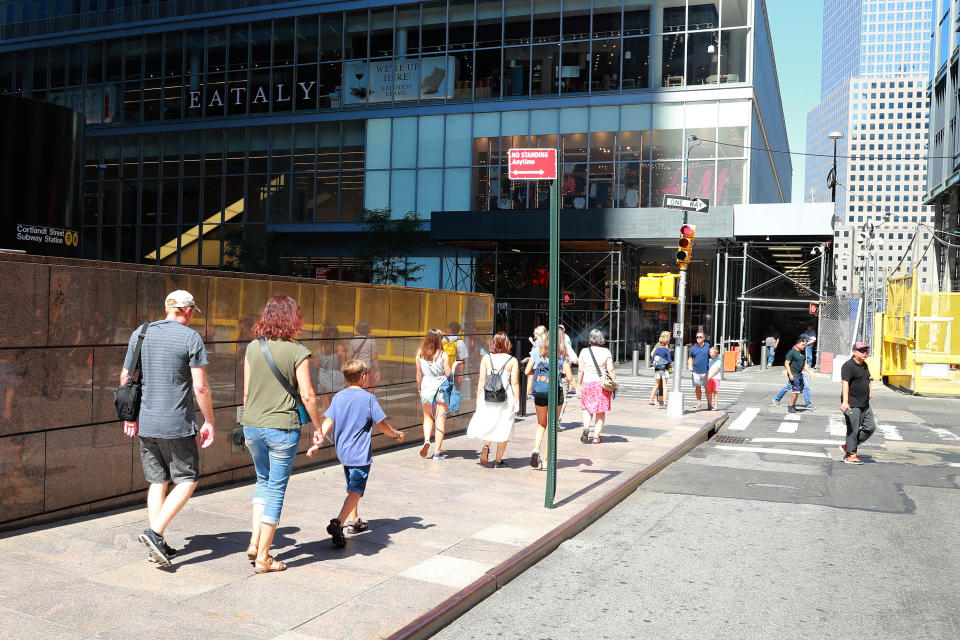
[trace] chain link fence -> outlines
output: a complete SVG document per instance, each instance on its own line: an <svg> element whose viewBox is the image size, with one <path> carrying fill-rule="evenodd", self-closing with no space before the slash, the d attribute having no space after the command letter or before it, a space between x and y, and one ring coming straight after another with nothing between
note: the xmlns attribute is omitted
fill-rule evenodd
<svg viewBox="0 0 960 640"><path fill-rule="evenodd" d="M857 313L860 303L859 297L838 295L826 297L821 309L819 336L820 348L821 353L848 354L859 332L858 324L860 320Z"/></svg>

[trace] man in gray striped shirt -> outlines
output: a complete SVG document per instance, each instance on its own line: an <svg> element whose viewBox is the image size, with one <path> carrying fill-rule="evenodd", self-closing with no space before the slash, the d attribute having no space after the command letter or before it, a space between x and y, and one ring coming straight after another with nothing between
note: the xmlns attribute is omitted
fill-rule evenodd
<svg viewBox="0 0 960 640"><path fill-rule="evenodd" d="M191 293L178 289L165 298L166 318L149 324L141 347L142 397L138 422L124 422L124 433L131 437L139 435L139 446L145 479L149 484L147 503L150 526L138 538L147 548L153 561L168 567L177 551L166 544L163 536L165 529L190 498L198 483L199 465L198 437L203 448L210 446L214 438L214 415L211 396L206 377L207 356L201 336L188 326L195 312L200 312ZM125 384L137 366L134 354L140 328L131 335L121 375L121 384ZM194 396L205 421L198 432L195 421ZM167 495L167 488L172 480L174 487Z"/></svg>

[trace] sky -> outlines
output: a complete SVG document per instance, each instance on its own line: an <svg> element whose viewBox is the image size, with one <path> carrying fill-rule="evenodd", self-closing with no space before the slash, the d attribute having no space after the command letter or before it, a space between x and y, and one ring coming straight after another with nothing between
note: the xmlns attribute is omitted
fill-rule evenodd
<svg viewBox="0 0 960 640"><path fill-rule="evenodd" d="M819 101L823 0L766 0L767 9L790 148L794 152L804 152L806 145L805 133L807 114ZM793 155L792 202L803 202L804 156Z"/></svg>

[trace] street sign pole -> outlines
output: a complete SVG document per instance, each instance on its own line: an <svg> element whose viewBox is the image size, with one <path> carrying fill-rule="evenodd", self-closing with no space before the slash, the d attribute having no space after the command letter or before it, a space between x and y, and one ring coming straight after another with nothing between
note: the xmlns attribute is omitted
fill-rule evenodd
<svg viewBox="0 0 960 640"><path fill-rule="evenodd" d="M557 438L556 427L557 422L558 380L559 344L558 340L559 308L559 225L560 179L558 171L550 189L549 239L549 303L548 316L549 338L549 371L547 437L548 447L545 498L545 508L553 509L556 490Z"/></svg>
<svg viewBox="0 0 960 640"><path fill-rule="evenodd" d="M682 373L686 366L686 362L682 362L683 350L684 321L687 265L683 263L679 265L680 275L678 286L678 308L677 321L681 327L681 338L677 340L675 347L674 364L674 388L669 394L666 413L670 417L682 417L683 413ZM682 169L683 173L681 199L687 199L688 167L688 160L689 148L685 143ZM687 225L688 213L684 208L682 225Z"/></svg>

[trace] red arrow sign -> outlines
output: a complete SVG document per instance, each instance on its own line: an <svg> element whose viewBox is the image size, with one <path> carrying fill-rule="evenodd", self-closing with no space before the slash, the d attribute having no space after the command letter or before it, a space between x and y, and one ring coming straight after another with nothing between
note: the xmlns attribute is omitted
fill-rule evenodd
<svg viewBox="0 0 960 640"><path fill-rule="evenodd" d="M508 162L509 180L557 180L557 149L524 148L508 149Z"/></svg>

